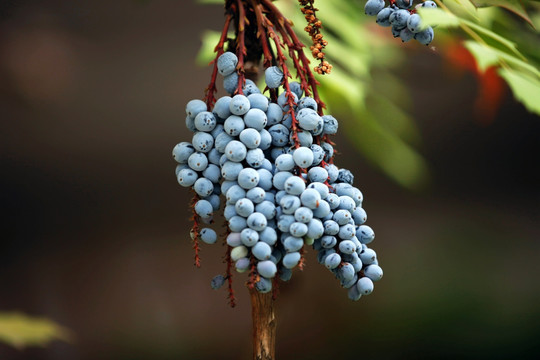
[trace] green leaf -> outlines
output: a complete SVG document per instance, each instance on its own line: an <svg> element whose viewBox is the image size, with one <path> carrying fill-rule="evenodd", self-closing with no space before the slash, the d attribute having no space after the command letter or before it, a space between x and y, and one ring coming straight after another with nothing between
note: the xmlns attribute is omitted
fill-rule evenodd
<svg viewBox="0 0 540 360"><path fill-rule="evenodd" d="M536 78L529 76L526 74L507 69L501 68L499 71L499 75L504 78L511 88L517 100L523 103L528 110L539 115L540 115L540 81Z"/></svg>
<svg viewBox="0 0 540 360"><path fill-rule="evenodd" d="M451 27L456 27L462 25L466 26L485 36L489 37L506 47L522 59L524 59L523 55L517 50L515 43L480 25L457 16L441 9L424 9L420 8L418 12L422 17L425 24L430 26Z"/></svg>
<svg viewBox="0 0 540 360"><path fill-rule="evenodd" d="M488 68L494 65L498 65L500 59L496 52L491 48L475 41L470 40L464 42L464 45L475 58L479 69L481 72L485 72Z"/></svg>
<svg viewBox="0 0 540 360"><path fill-rule="evenodd" d="M422 18L424 25L429 26L451 27L455 27L459 26L460 19L451 13L438 8L432 9L419 8L418 12Z"/></svg>
<svg viewBox="0 0 540 360"><path fill-rule="evenodd" d="M221 35L219 32L207 30L202 35L202 45L197 55L196 60L197 65L202 66L207 66L215 57L214 49L216 45L219 41Z"/></svg>
<svg viewBox="0 0 540 360"><path fill-rule="evenodd" d="M48 319L31 317L24 314L13 312L5 313L0 313L0 341L18 348L22 348L28 346L44 346L51 341L56 340L71 341L72 335L70 331Z"/></svg>
<svg viewBox="0 0 540 360"><path fill-rule="evenodd" d="M331 76L325 76L320 79L322 85L320 89L321 95L324 94L323 99L329 98L332 94L333 95L332 99L335 100L335 104L340 104L347 103L353 110L357 111L364 106L365 94L365 90L363 84L353 77L349 76L339 68L335 68L332 72ZM324 101L328 102L330 101L326 100Z"/></svg>
<svg viewBox="0 0 540 360"><path fill-rule="evenodd" d="M534 28L535 27L527 12L523 6L522 2L517 0L471 0L474 6L478 8L494 6L505 8L505 9L514 13L519 16L525 20Z"/></svg>
<svg viewBox="0 0 540 360"><path fill-rule="evenodd" d="M344 121L345 134L351 141L353 145L357 148L375 165L381 168L384 172L401 185L410 189L419 189L425 186L429 180L429 173L427 164L421 155L395 135L389 132L381 126L378 120L373 117L371 113L366 112L355 114L359 115L350 121Z"/></svg>
<svg viewBox="0 0 540 360"><path fill-rule="evenodd" d="M488 67L498 62L504 61L513 66L529 72L533 75L540 77L540 71L532 65L516 57L489 46L475 42L475 41L470 40L463 43L475 57L481 69L484 70Z"/></svg>
<svg viewBox="0 0 540 360"><path fill-rule="evenodd" d="M521 58L525 59L523 55L517 50L515 43L509 40L482 26L464 19L460 19L461 23L466 25L475 30L482 33L486 36L488 36L505 46L514 53Z"/></svg>
<svg viewBox="0 0 540 360"><path fill-rule="evenodd" d="M452 0L453 3L457 4L460 8L466 12L472 17L476 19L478 19L478 15L477 10L471 2L470 0Z"/></svg>

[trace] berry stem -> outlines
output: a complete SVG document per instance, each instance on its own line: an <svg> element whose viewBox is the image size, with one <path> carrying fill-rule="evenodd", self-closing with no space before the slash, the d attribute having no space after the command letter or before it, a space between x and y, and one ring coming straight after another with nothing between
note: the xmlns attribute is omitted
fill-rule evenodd
<svg viewBox="0 0 540 360"><path fill-rule="evenodd" d="M259 276L257 273L256 267L255 258L252 256L250 260L250 272L249 276L247 284L246 282L247 287L251 290L255 289L255 285L258 280L259 280Z"/></svg>
<svg viewBox="0 0 540 360"><path fill-rule="evenodd" d="M292 41L292 47L298 54L298 56L302 64L310 86L312 90L314 99L318 105L318 111L319 115L323 115L323 110L326 106L322 101L318 93L317 87L319 83L315 78L309 66L310 62L305 55L302 49L305 45L303 45L294 31L289 20L285 18L276 6L269 0L259 0L267 7L268 11L272 16L277 30L281 33L285 39L288 35ZM300 73L301 69L297 67L297 69Z"/></svg>
<svg viewBox="0 0 540 360"><path fill-rule="evenodd" d="M245 32L246 18L244 2L241 0L237 0L238 8L238 16L237 39L237 45L236 54L238 58L238 63L237 67L238 73L238 79L237 94L243 95L243 88L245 81L244 56L247 55L247 52L245 44Z"/></svg>
<svg viewBox="0 0 540 360"><path fill-rule="evenodd" d="M195 263L194 263L196 267L200 267L201 265L199 252L200 252L199 242L200 228L199 222L200 218L198 214L195 211L195 204L201 199L196 193L191 202L192 215L191 220L193 224L191 231L191 233L193 244L193 248L195 252L195 256L194 257Z"/></svg>
<svg viewBox="0 0 540 360"><path fill-rule="evenodd" d="M285 92L287 100L287 104L290 108L286 112L291 116L292 122L291 128L292 132L292 136L294 143L294 147L296 148L300 147L300 144L297 132L298 132L298 122L294 110L294 105L297 105L294 101L294 95L290 89L289 82L288 78L292 78L290 73L286 64L286 58L283 52L284 45L280 40L278 36L275 32L272 25L269 23L267 23L267 28L270 38L275 42L278 62L283 72L283 83L285 88Z"/></svg>
<svg viewBox="0 0 540 360"><path fill-rule="evenodd" d="M216 85L216 80L218 71L217 66L217 60L223 53L224 44L227 38L228 31L232 17L232 16L229 12L226 16L224 25L219 42L214 49L214 52L216 52L216 58L210 63L213 63L213 70L211 80L207 88L206 88L204 100L209 110L212 108L216 101L215 94L217 90Z"/></svg>
<svg viewBox="0 0 540 360"><path fill-rule="evenodd" d="M231 247L227 245L226 257L225 259L227 266L226 271L227 285L229 305L233 308L236 306L236 301L234 293L234 290L232 286L233 280L232 270L233 262L231 256ZM226 232L230 233L230 229Z"/></svg>
<svg viewBox="0 0 540 360"><path fill-rule="evenodd" d="M300 249L300 253L301 257L298 265L299 269L299 270L303 271L304 270L305 262L305 255L304 257L305 250L305 246L304 246Z"/></svg>
<svg viewBox="0 0 540 360"><path fill-rule="evenodd" d="M260 39L263 51L263 63L264 69L272 65L273 56L269 46L266 31L265 29L266 23L265 17L262 11L262 5L254 0L249 0L252 6L256 16L257 24L257 37Z"/></svg>

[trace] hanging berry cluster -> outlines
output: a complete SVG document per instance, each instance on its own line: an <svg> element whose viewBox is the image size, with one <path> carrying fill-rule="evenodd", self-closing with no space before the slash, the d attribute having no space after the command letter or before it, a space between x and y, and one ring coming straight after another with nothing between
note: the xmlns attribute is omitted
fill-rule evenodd
<svg viewBox="0 0 540 360"><path fill-rule="evenodd" d="M200 228L202 223L211 225L224 202L223 215L226 221L223 241L227 248L224 261L227 265L226 271L212 279L211 286L216 290L227 282L229 302L234 307L235 299L232 284L233 270L249 273L246 286L261 293L276 292L280 280L289 281L294 268L303 269L305 249L311 245L318 253L318 261L332 272L354 301L373 292L373 283L383 276L375 251L367 247L375 238L373 230L365 224L367 216L362 206L363 193L353 185L354 175L348 170L334 165L334 144L329 137L337 133L339 123L333 116L322 113L325 106L319 96L316 80L300 42L289 21L270 0L227 0L225 23L216 51L212 76L203 100L196 99L189 101L186 107L186 127L194 133L191 142L181 142L173 148L173 157L179 164L176 169L178 183L194 190L192 239L195 252L195 265L200 266L200 241L209 244L217 243L218 235L211 227ZM262 61L264 66L265 90L261 90L246 74L246 63ZM316 19L312 1L305 1L304 11L311 26L317 23L317 32L313 38L320 42L322 48L326 43L319 32L320 24ZM222 76L225 95L215 99L217 75ZM328 73L331 68L324 60L324 53L319 52L320 68L320 73ZM235 25L235 39L227 39L230 23ZM298 81L291 81L292 75L287 60L293 64Z"/></svg>
<svg viewBox="0 0 540 360"><path fill-rule="evenodd" d="M376 22L379 26L386 27L390 27L394 38L401 38L402 42L406 42L412 39L416 40L422 44L427 46L433 41L434 35L433 27L423 25L421 17L417 12L417 8L432 9L437 8L437 4L433 1L425 1L418 4L412 9L414 0L388 0L389 5L385 7L385 0L367 0L365 6L365 13L370 16L376 16Z"/></svg>

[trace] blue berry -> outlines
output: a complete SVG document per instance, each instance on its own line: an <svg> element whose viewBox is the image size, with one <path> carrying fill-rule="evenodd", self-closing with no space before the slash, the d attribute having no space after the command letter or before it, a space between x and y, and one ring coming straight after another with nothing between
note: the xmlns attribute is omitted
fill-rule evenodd
<svg viewBox="0 0 540 360"><path fill-rule="evenodd" d="M267 219L263 214L258 212L255 212L248 216L247 221L247 225L252 229L257 231L261 231L264 230L267 226Z"/></svg>
<svg viewBox="0 0 540 360"><path fill-rule="evenodd" d="M259 131L263 130L264 128L267 124L267 118L265 112L260 109L251 109L245 113L244 117L244 121L246 125L246 127L253 128Z"/></svg>
<svg viewBox="0 0 540 360"><path fill-rule="evenodd" d="M318 107L317 103L313 98L309 97L304 97L300 99L297 105L297 108L300 109L308 108L313 110L316 111L317 111Z"/></svg>
<svg viewBox="0 0 540 360"><path fill-rule="evenodd" d="M230 102L229 109L232 114L237 115L243 115L247 113L250 109L250 103L247 97L243 95L240 94L233 96Z"/></svg>
<svg viewBox="0 0 540 360"><path fill-rule="evenodd" d="M415 34L414 37L417 41L424 45L428 45L432 42L434 35L434 33L432 27L427 27L427 28Z"/></svg>
<svg viewBox="0 0 540 360"><path fill-rule="evenodd" d="M372 16L377 15L377 13L383 9L385 4L384 0L368 0L365 5L365 13L368 15Z"/></svg>
<svg viewBox="0 0 540 360"><path fill-rule="evenodd" d="M266 112L267 118L267 125L270 126L277 124L282 120L283 115L283 111L279 105L275 103L270 103Z"/></svg>
<svg viewBox="0 0 540 360"><path fill-rule="evenodd" d="M265 69L265 82L268 88L270 89L274 89L278 87L280 87L279 86L283 80L283 72L276 66L272 66Z"/></svg>
<svg viewBox="0 0 540 360"><path fill-rule="evenodd" d="M381 279L383 275L383 271L382 268L377 265L373 264L364 268L364 275L373 281L377 281Z"/></svg>
<svg viewBox="0 0 540 360"><path fill-rule="evenodd" d="M269 101L267 97L262 94L257 93L253 93L248 96L248 99L250 103L250 108L253 109L259 109L265 112L268 110L269 105Z"/></svg>
<svg viewBox="0 0 540 360"><path fill-rule="evenodd" d="M172 153L173 158L179 163L182 164L186 164L188 159L190 155L194 153L195 151L191 143L187 142L181 142L174 147Z"/></svg>
<svg viewBox="0 0 540 360"><path fill-rule="evenodd" d="M341 261L341 257L340 255L336 253L333 253L325 257L324 263L325 265L328 269L334 269L338 267L340 265Z"/></svg>
<svg viewBox="0 0 540 360"><path fill-rule="evenodd" d="M200 178L195 181L193 188L198 195L202 197L204 197L208 196L213 193L214 187L214 186L211 181L205 178Z"/></svg>
<svg viewBox="0 0 540 360"><path fill-rule="evenodd" d="M313 161L314 158L313 153L310 148L306 147L299 147L294 151L293 156L293 160L295 161L296 165L302 168L307 168L312 165Z"/></svg>
<svg viewBox="0 0 540 360"><path fill-rule="evenodd" d="M198 113L194 120L194 124L197 130L205 132L209 132L211 131L216 127L217 123L216 119L212 112L204 111L199 113Z"/></svg>
<svg viewBox="0 0 540 360"><path fill-rule="evenodd" d="M196 115L199 113L203 111L207 111L207 107L206 105L203 101L196 99L189 101L186 106L186 115L192 119L195 119Z"/></svg>
<svg viewBox="0 0 540 360"><path fill-rule="evenodd" d="M218 99L214 105L214 107L212 111L216 116L222 119L224 119L228 118L231 114L229 107L230 105L231 97L229 96L223 96Z"/></svg>
<svg viewBox="0 0 540 360"><path fill-rule="evenodd" d="M222 75L225 76L232 74L236 69L236 67L238 63L238 59L236 55L234 53L230 52L225 52L218 58L217 63L218 72Z"/></svg>
<svg viewBox="0 0 540 360"><path fill-rule="evenodd" d="M217 290L222 287L225 282L225 277L224 279L223 275L218 275L211 279L211 287L213 290Z"/></svg>
<svg viewBox="0 0 540 360"><path fill-rule="evenodd" d="M288 269L291 269L298 265L299 262L301 258L301 254L298 252L290 252L292 253L288 253L283 257L282 262L284 267Z"/></svg>
<svg viewBox="0 0 540 360"><path fill-rule="evenodd" d="M225 154L227 158L231 161L236 162L240 162L245 159L245 158L247 154L247 149L245 145L241 142L236 140L232 140L234 141L229 142L225 148Z"/></svg>
<svg viewBox="0 0 540 360"><path fill-rule="evenodd" d="M238 184L243 188L248 190L257 186L259 182L260 177L258 172L254 169L250 168L244 168L239 172L238 177Z"/></svg>
<svg viewBox="0 0 540 360"><path fill-rule="evenodd" d="M315 209L320 206L319 205L321 198L320 194L316 189L308 188L302 193L300 197L302 205L311 209Z"/></svg>
<svg viewBox="0 0 540 360"><path fill-rule="evenodd" d="M255 207L252 201L246 198L243 198L236 201L235 206L236 213L241 216L246 217L246 218L254 212Z"/></svg>
<svg viewBox="0 0 540 360"><path fill-rule="evenodd" d="M285 180L283 188L288 194L293 195L299 195L303 193L303 192L306 188L305 181L301 178L297 176L292 176L290 177L289 177Z"/></svg>
<svg viewBox="0 0 540 360"><path fill-rule="evenodd" d="M367 295L371 294L374 288L374 285L372 280L368 277L363 277L358 280L356 286L359 292L363 295Z"/></svg>
<svg viewBox="0 0 540 360"><path fill-rule="evenodd" d="M193 135L192 142L193 146L197 151L201 152L205 152L205 153L210 151L214 143L214 139L211 134L210 134L203 132L198 132Z"/></svg>
<svg viewBox="0 0 540 360"><path fill-rule="evenodd" d="M209 201L200 199L196 202L194 208L196 214L204 218L212 217L213 213L213 208Z"/></svg>
<svg viewBox="0 0 540 360"><path fill-rule="evenodd" d="M208 244L212 244L216 243L217 239L217 235L215 231L213 229L207 228L203 228L200 232L200 237L202 241Z"/></svg>
<svg viewBox="0 0 540 360"><path fill-rule="evenodd" d="M390 7L387 7L378 12L376 22L379 25L383 27L389 27L391 26L390 19L390 15L396 10Z"/></svg>
<svg viewBox="0 0 540 360"><path fill-rule="evenodd" d="M224 89L227 93L232 94L235 92L238 86L238 74L235 72L232 73L224 77L223 84Z"/></svg>

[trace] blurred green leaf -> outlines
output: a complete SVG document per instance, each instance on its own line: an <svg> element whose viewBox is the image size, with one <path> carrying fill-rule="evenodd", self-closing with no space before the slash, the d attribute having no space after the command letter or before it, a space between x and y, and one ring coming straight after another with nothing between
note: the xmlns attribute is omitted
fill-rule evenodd
<svg viewBox="0 0 540 360"><path fill-rule="evenodd" d="M522 1L516 0L471 0L472 3L478 8L494 6L505 8L507 10L512 12L527 21L530 25L534 27L534 25L523 5Z"/></svg>
<svg viewBox="0 0 540 360"><path fill-rule="evenodd" d="M429 9L419 8L418 12L419 16L420 14L425 25L431 26L450 27L454 27L459 26L459 20L454 14L445 11L439 8L431 9L430 7Z"/></svg>
<svg viewBox="0 0 540 360"><path fill-rule="evenodd" d="M471 2L470 0L453 0L451 1L459 7L465 12L473 18L477 19L478 15L477 10ZM450 4L453 5L452 3Z"/></svg>
<svg viewBox="0 0 540 360"><path fill-rule="evenodd" d="M31 317L21 313L13 312L2 312L0 315L0 341L18 348L23 348L27 346L44 346L54 340L71 341L72 335L70 331L48 319Z"/></svg>
<svg viewBox="0 0 540 360"><path fill-rule="evenodd" d="M497 62L504 61L517 68L517 71L527 71L536 76L540 76L540 71L532 65L512 55L491 47L487 45L478 43L470 40L463 42L476 59L479 64L483 64L484 69L496 63L492 60L496 58Z"/></svg>
<svg viewBox="0 0 540 360"><path fill-rule="evenodd" d="M219 41L221 34L216 31L206 30L202 35L202 45L197 55L196 59L196 63L200 66L207 66L215 57L214 49L216 45Z"/></svg>
<svg viewBox="0 0 540 360"><path fill-rule="evenodd" d="M540 115L540 82L538 79L523 73L516 72L505 68L500 68L499 73L507 82L512 89L516 98L523 103L528 110L537 114Z"/></svg>
<svg viewBox="0 0 540 360"><path fill-rule="evenodd" d="M517 49L515 43L480 25L471 21L461 18L447 11L438 8L434 9L424 9L420 8L418 12L422 17L423 21L429 26L448 27L456 27L462 25L464 25L498 42L519 56L523 58L523 56Z"/></svg>
<svg viewBox="0 0 540 360"><path fill-rule="evenodd" d="M427 165L423 157L398 137L385 129L380 123L378 118L374 118L372 114L368 111L363 111L360 116L353 121L345 122L345 133L355 147L359 149L369 160L379 167L396 182L405 187L412 189L419 189L426 185L429 179L429 173Z"/></svg>
<svg viewBox="0 0 540 360"><path fill-rule="evenodd" d="M524 56L517 50L515 43L511 41L480 25L471 22L461 18L460 22L489 37L503 45L520 57L524 60Z"/></svg>
<svg viewBox="0 0 540 360"><path fill-rule="evenodd" d="M474 41L467 41L463 44L475 58L480 71L484 72L490 67L499 64L499 58L496 52L491 48L478 43Z"/></svg>

